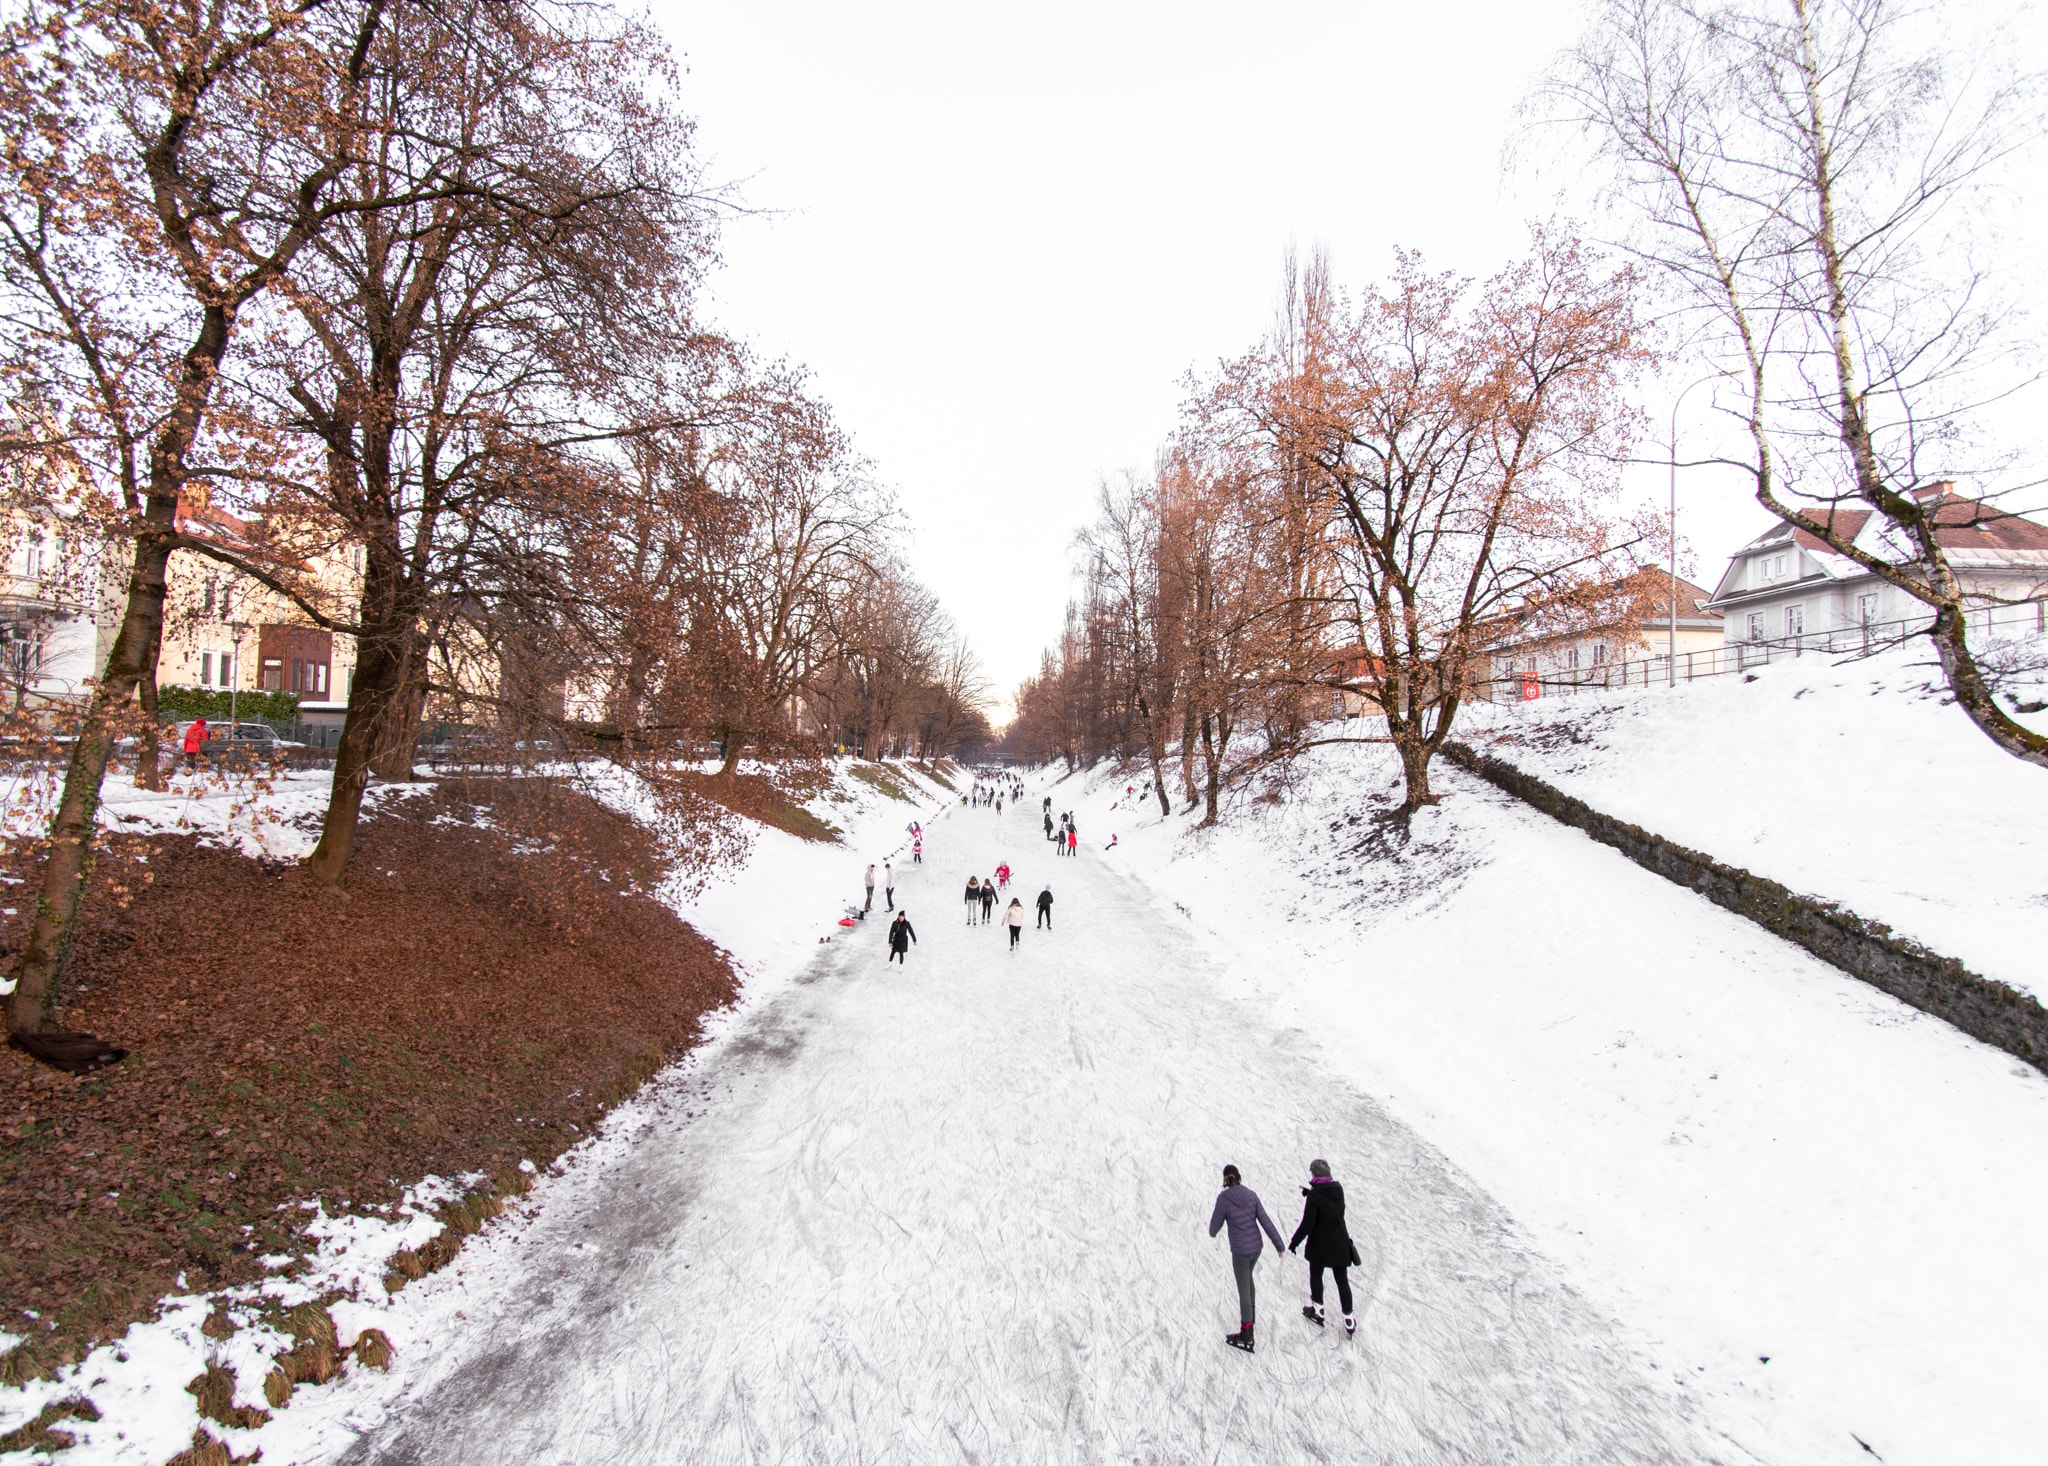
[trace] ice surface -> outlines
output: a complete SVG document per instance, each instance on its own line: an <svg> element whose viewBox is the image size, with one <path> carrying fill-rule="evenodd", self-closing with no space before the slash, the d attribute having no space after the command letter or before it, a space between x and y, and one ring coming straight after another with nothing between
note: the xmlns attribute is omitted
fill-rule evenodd
<svg viewBox="0 0 2048 1466"><path fill-rule="evenodd" d="M1499 1206L1371 1098L1329 1068L1312 1038L1247 1000L1132 878L1093 858L1057 862L1026 820L958 809L931 829L925 863L898 885L921 939L906 966L885 966L878 922L826 949L671 1089L632 1146L551 1199L511 1265L466 1283L467 1328L441 1340L375 1400L358 1384L350 1462L1079 1461L1747 1460L1641 1337L1589 1306ZM1294 1221L1310 1156L1329 1155L1347 1185L1361 1254L1359 1337L1304 1322L1306 1267L1296 1259L1261 1264L1261 1350L1249 1358L1220 1343L1237 1319L1224 1243L1204 1234L1221 1163L1235 1161L1285 1225ZM1027 901L1051 879L1057 924L1010 953L1000 925L965 927L957 887L1008 857Z"/></svg>

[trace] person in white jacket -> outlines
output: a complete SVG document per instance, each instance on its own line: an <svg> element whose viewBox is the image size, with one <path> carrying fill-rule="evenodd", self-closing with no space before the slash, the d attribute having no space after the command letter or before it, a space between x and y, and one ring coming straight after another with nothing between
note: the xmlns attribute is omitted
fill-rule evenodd
<svg viewBox="0 0 2048 1466"><path fill-rule="evenodd" d="M864 912L872 910L873 897L876 883L876 868L871 862L866 868L864 879L865 895Z"/></svg>

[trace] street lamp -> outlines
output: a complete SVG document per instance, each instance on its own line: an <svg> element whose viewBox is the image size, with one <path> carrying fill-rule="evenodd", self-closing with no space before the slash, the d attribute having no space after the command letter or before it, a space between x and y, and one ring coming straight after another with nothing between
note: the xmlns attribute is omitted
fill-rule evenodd
<svg viewBox="0 0 2048 1466"><path fill-rule="evenodd" d="M238 724L238 700L240 659L240 647L248 629L247 622L235 621L228 624L234 638L230 672L230 725L228 737L231 741L236 735Z"/></svg>
<svg viewBox="0 0 2048 1466"><path fill-rule="evenodd" d="M1729 375L1727 371L1720 371L1692 382L1679 393L1672 406L1667 447L1670 538L1669 557L1670 598L1668 607L1667 686L1675 689L1678 588L1676 569L1676 437L1679 410L1686 397L1696 388Z"/></svg>

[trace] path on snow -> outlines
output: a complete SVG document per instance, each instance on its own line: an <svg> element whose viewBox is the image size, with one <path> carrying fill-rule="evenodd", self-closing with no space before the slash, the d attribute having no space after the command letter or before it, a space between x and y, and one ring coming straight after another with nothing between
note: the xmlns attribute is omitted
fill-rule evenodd
<svg viewBox="0 0 2048 1466"><path fill-rule="evenodd" d="M1098 850L1057 861L1026 812L955 809L928 829L925 861L897 889L921 937L907 967L885 966L880 920L823 948L801 977L706 1053L693 1079L593 1188L543 1209L524 1239L525 1270L469 1303L467 1333L423 1366L385 1419L346 1454L361 1463L548 1463L1044 1461L1749 1461L1642 1346L1573 1291L1498 1205L1319 1060L1314 1040L1245 1000L1202 954L1180 920ZM1249 1357L1220 1343L1237 1320L1224 1244L1205 1235L1220 1164L1235 1161L1287 1233L1297 1218L1306 1161L1320 1153L1335 1162L1360 1250L1357 1339L1305 1323L1306 1265L1267 1257L1259 1266L1259 1353ZM1027 932L1014 955L1000 925L965 927L960 887L1008 857L1027 903L1051 880L1057 928Z"/></svg>

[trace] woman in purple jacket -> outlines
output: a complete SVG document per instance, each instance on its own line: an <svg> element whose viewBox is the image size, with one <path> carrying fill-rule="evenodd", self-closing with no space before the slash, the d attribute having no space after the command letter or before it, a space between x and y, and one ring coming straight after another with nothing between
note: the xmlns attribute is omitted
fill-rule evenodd
<svg viewBox="0 0 2048 1466"><path fill-rule="evenodd" d="M1252 1271L1263 1249L1259 1231L1262 1226L1277 1252L1285 1250L1276 1227L1256 1193L1241 1183L1240 1174L1234 1164L1223 1167L1224 1188L1217 1197L1208 1232L1213 1237L1228 1223L1228 1240L1240 1306L1241 1330L1225 1336L1225 1343L1249 1352L1254 1352L1255 1291Z"/></svg>

